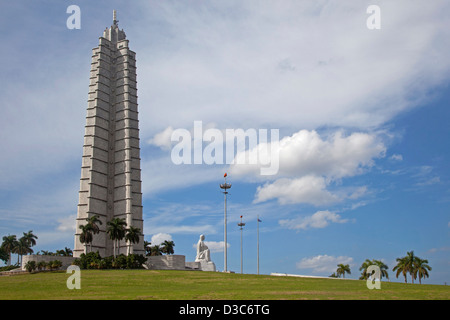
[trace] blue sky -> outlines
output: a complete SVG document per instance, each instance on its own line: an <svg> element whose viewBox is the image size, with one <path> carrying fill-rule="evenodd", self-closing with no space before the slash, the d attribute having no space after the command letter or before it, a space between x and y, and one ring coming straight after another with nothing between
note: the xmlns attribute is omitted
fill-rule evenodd
<svg viewBox="0 0 450 320"><path fill-rule="evenodd" d="M175 253L185 255L188 262L195 258L195 245L200 234L204 234L218 269L223 270L223 195L219 187L226 171L232 185L228 200L228 270L240 271L240 235L237 225L240 215L244 215L244 273L256 273L256 217L260 216L260 271L329 276L340 262L350 264L353 278L359 278L359 266L366 259L381 259L392 269L397 258L412 250L420 257L428 259L433 269L425 283L441 284L450 282L450 222L449 121L450 37L449 4L445 1L300 1L278 1L150 1L146 2L94 1L0 1L0 26L2 31L0 106L2 113L0 151L0 236L32 231L39 237L35 250L55 250L73 246L74 222L77 204L91 55L104 29L112 24L112 10L116 8L120 27L124 29L137 58L145 239L154 243L168 238L175 242ZM204 129L280 129L280 165L277 175L263 176L254 167L222 164L174 164L170 155L175 143L170 140L171 133L178 129L193 130L194 121L202 121ZM366 8L376 2L381 11L381 30L368 30ZM81 30L68 30L66 8L73 3L81 8ZM403 281L390 271L391 281Z"/></svg>

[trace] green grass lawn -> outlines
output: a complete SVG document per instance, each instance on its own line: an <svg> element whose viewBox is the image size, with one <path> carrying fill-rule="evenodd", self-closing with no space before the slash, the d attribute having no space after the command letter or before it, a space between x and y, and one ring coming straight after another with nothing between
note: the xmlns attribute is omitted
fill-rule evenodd
<svg viewBox="0 0 450 320"><path fill-rule="evenodd" d="M450 287L441 285L411 284L382 282L380 290L368 290L366 281L285 277L262 275L252 275L228 274L215 272L144 270L81 270L81 289L69 290L65 284L70 275L63 272L48 272L7 276L0 276L0 300L11 299L56 299L134 299L203 300L213 299L218 300L263 300L330 299L339 300L346 299L431 299L450 300Z"/></svg>

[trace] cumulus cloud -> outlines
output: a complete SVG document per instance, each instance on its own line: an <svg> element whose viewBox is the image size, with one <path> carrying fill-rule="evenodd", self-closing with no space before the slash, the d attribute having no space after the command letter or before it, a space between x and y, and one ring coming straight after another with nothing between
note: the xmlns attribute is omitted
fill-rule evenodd
<svg viewBox="0 0 450 320"><path fill-rule="evenodd" d="M342 256L334 257L336 256L331 256L324 254L326 255L319 255L307 258L304 258L298 262L296 264L297 269L311 269L313 273L331 273L336 271L338 264L348 264L351 266L353 263L353 258L346 256Z"/></svg>
<svg viewBox="0 0 450 320"><path fill-rule="evenodd" d="M172 241L172 237L170 234L164 233L156 233L158 234L154 234L151 239L151 245L159 245L163 243L163 242L167 240L168 241Z"/></svg>
<svg viewBox="0 0 450 320"><path fill-rule="evenodd" d="M261 159L258 163L269 163L270 159L267 153L261 152L261 148L274 149L273 152L279 154L279 171L278 176L285 176L315 174L313 175L324 176L330 179L337 179L356 175L362 173L364 168L371 167L374 163L374 158L384 157L386 149L385 145L375 134L356 132L346 136L340 130L323 139L316 131L301 130L289 136L286 136L279 141L274 148L264 145L259 145L252 149L244 152L250 157L256 157L267 156L267 159ZM241 166L237 164L231 166L231 172L236 175L259 174L259 170L258 165L247 165ZM241 153L236 155L237 158L245 156Z"/></svg>
<svg viewBox="0 0 450 320"><path fill-rule="evenodd" d="M257 187L254 203L258 203L277 198L280 204L305 203L316 205L323 205L335 203L339 201L339 197L326 190L325 178L310 175L295 179L291 179L285 178L276 180L274 183L266 183L265 185Z"/></svg>
<svg viewBox="0 0 450 320"><path fill-rule="evenodd" d="M164 150L168 150L172 147L171 137L174 130L171 126L170 126L163 130L164 131L158 133L152 138L147 142L151 144L159 147Z"/></svg>
<svg viewBox="0 0 450 320"><path fill-rule="evenodd" d="M311 228L323 228L327 226L331 223L346 223L349 219L342 219L340 215L327 210L325 211L318 211L310 216L302 217L298 217L294 219L287 219L279 221L280 226L290 229L299 230L305 230Z"/></svg>
<svg viewBox="0 0 450 320"><path fill-rule="evenodd" d="M331 182L361 174L374 165L374 159L385 156L386 147L375 134L365 133L355 133L345 136L339 131L324 139L315 131L301 130L292 135L285 137L277 144L279 157L279 173L271 179L277 179L273 182L269 182L257 188L254 202L257 203L277 198L280 204L299 203L308 203L316 206L334 204L346 199L356 199L366 194L367 190L366 186L349 188L331 192L328 188ZM259 174L258 165L232 165L230 171L238 176L255 176ZM260 145L245 152L249 153L264 154L257 151Z"/></svg>

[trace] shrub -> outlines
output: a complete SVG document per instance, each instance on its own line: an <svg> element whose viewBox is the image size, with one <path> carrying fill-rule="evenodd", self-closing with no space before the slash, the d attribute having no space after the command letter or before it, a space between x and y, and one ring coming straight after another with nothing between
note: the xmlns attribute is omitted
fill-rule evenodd
<svg viewBox="0 0 450 320"><path fill-rule="evenodd" d="M53 261L49 261L46 265L47 269L51 270L50 271L54 269L58 269L62 266L62 262L58 260L51 260Z"/></svg>
<svg viewBox="0 0 450 320"><path fill-rule="evenodd" d="M62 267L62 262L58 260L54 260L52 264L52 266L54 269L58 269Z"/></svg>
<svg viewBox="0 0 450 320"><path fill-rule="evenodd" d="M80 267L81 269L81 259L79 258L77 258L73 260L72 265L75 265Z"/></svg>
<svg viewBox="0 0 450 320"><path fill-rule="evenodd" d="M144 257L146 256L134 254L131 254L127 256L127 268L130 269L141 269L143 268L142 264L148 259Z"/></svg>
<svg viewBox="0 0 450 320"><path fill-rule="evenodd" d="M18 268L20 266L17 264L14 265L6 266L0 268L0 272L13 270L14 269Z"/></svg>
<svg viewBox="0 0 450 320"><path fill-rule="evenodd" d="M29 272L31 273L32 272L36 269L37 265L36 267L36 262L34 261L28 261L25 265L25 269Z"/></svg>
<svg viewBox="0 0 450 320"><path fill-rule="evenodd" d="M82 269L141 269L147 258L143 255L131 254L127 256L123 254L119 255L115 258L112 256L101 258L98 252L93 252L86 254L81 254L80 258L75 259L72 264L78 266Z"/></svg>
<svg viewBox="0 0 450 320"><path fill-rule="evenodd" d="M38 261L37 268L39 271L44 270L46 269L47 265L48 264L44 261L40 261L39 263Z"/></svg>
<svg viewBox="0 0 450 320"><path fill-rule="evenodd" d="M82 269L96 269L101 260L101 257L98 252L90 252L86 254L84 254L84 253L80 255L79 261L79 265L78 266Z"/></svg>
<svg viewBox="0 0 450 320"><path fill-rule="evenodd" d="M113 263L114 257L112 256L108 256L110 257L106 257L102 259L103 264L102 265L103 268L101 269L112 269L113 267Z"/></svg>
<svg viewBox="0 0 450 320"><path fill-rule="evenodd" d="M112 264L113 268L120 269L126 269L127 267L127 258L124 254L120 254L114 259Z"/></svg>

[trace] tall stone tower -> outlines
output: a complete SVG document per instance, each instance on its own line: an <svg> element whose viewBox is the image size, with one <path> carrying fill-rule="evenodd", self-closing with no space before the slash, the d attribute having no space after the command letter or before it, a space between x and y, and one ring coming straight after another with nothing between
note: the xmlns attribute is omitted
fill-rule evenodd
<svg viewBox="0 0 450 320"><path fill-rule="evenodd" d="M99 227L101 233L93 235L92 252L98 251L102 257L113 255L113 242L107 233L107 222L115 218L122 218L126 220L127 228L131 226L139 228L143 234L143 214L141 184L140 153L138 115L136 69L136 60L135 53L129 49L128 41L123 30L119 30L116 17L117 12L113 11L113 24L103 32L103 36L99 38L99 45L93 50L83 151L78 208L77 213L75 239L74 256L79 257L85 250L85 244L80 242L80 226L87 224L86 219L97 214L102 223ZM135 244L121 240L119 246L119 253L129 253L144 254L144 241L142 233L139 242ZM88 253L91 245L87 245Z"/></svg>

